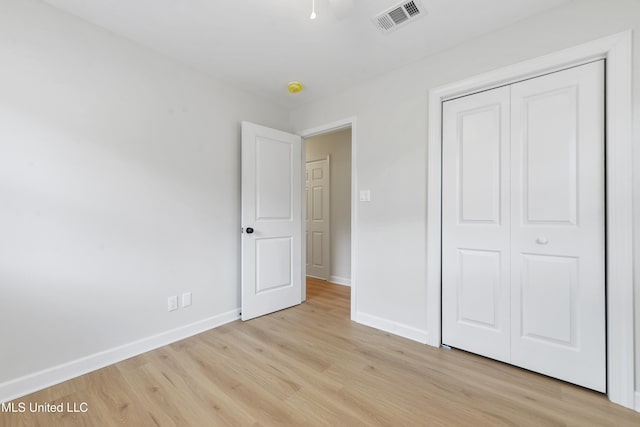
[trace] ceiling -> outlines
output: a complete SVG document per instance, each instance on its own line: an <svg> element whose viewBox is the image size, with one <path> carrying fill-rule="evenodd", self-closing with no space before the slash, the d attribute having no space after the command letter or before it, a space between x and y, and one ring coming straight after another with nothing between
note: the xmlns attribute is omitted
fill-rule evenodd
<svg viewBox="0 0 640 427"><path fill-rule="evenodd" d="M490 32L569 1L565 0L421 0L427 15L384 35L372 22L371 18L401 2L393 0L315 0L318 19L310 20L312 0L132 0L120 1L98 0L43 0L48 3L218 78L288 108L293 108L347 88L483 34ZM306 90L292 96L286 89L287 83L293 80L303 81Z"/></svg>

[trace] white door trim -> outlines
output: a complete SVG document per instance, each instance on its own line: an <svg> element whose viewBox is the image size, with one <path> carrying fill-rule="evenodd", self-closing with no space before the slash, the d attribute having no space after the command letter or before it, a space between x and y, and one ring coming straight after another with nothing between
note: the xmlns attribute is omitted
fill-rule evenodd
<svg viewBox="0 0 640 427"><path fill-rule="evenodd" d="M608 378L607 393L610 401L629 408L634 409L634 347L632 205L632 34L630 30L554 53L430 90L429 98L427 242L427 315L428 345L441 346L441 174L442 104L444 100L492 88L599 59L606 58L606 193L607 237L606 242L607 260L607 374Z"/></svg>
<svg viewBox="0 0 640 427"><path fill-rule="evenodd" d="M357 215L357 205L356 201L357 187L356 160L357 146L356 117L350 117L305 130L299 133L303 139L303 156L306 156L306 144L305 139L332 131L348 128L351 127L351 278L350 282L351 290L351 304L350 313L351 320L355 320L357 303L356 298L356 259L357 253L356 249ZM303 244L303 259L306 259L306 246ZM306 286L303 286L303 300L306 300ZM306 274L306 265L303 265L303 279Z"/></svg>

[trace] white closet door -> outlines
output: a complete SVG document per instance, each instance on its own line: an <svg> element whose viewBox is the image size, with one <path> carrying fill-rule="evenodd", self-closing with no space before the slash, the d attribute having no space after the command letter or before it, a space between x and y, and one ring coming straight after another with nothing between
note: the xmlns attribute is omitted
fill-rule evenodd
<svg viewBox="0 0 640 427"><path fill-rule="evenodd" d="M443 103L443 132L442 269L443 343L502 361L509 362L509 176L507 172L509 160L509 87L504 87Z"/></svg>
<svg viewBox="0 0 640 427"><path fill-rule="evenodd" d="M443 343L603 392L606 387L605 286L604 104L604 62L593 63L443 103L442 273Z"/></svg>
<svg viewBox="0 0 640 427"><path fill-rule="evenodd" d="M512 364L603 392L606 384L604 225L605 216L604 173L604 62L593 63L514 84L511 93L511 214Z"/></svg>

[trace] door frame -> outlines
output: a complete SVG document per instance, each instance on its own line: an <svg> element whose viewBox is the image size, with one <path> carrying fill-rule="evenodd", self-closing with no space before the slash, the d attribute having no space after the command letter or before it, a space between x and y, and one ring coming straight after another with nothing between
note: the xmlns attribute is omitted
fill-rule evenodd
<svg viewBox="0 0 640 427"><path fill-rule="evenodd" d="M335 131L351 128L351 237L351 257L350 298L350 316L351 320L355 320L356 309L357 305L356 294L356 252L357 210L356 196L357 192L356 155L356 117L354 116L332 122L302 131L298 133L302 138L302 153L303 159L306 159L306 139L312 137ZM303 280L306 280L306 263L303 262L302 270ZM306 286L302 286L302 300L306 301ZM306 245L303 245L303 250L302 259L306 261ZM303 219L305 217L306 209L306 203L303 202ZM305 183L305 176L300 177L303 181L302 189L304 193ZM303 201L306 199L303 192ZM303 227L305 227L304 220Z"/></svg>
<svg viewBox="0 0 640 427"><path fill-rule="evenodd" d="M607 395L612 402L634 410L635 393L634 352L633 246L632 187L632 31L628 30L538 58L523 62L460 81L438 87L429 91L427 185L427 345L441 347L441 248L442 238L441 215L442 101L501 86L600 59L606 59L605 101L606 151L606 251Z"/></svg>

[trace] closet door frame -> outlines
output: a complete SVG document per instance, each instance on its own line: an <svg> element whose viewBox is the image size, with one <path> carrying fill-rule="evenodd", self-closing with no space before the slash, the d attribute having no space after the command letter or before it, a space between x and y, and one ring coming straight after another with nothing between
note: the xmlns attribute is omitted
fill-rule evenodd
<svg viewBox="0 0 640 427"><path fill-rule="evenodd" d="M442 237L441 216L442 102L447 100L602 59L606 60L605 102L606 114L606 256L607 320L607 395L612 402L634 410L635 397L634 346L633 254L632 217L632 88L631 84L632 68L632 34L630 30L568 49L433 89L429 91L429 111L427 207L427 345L441 347L441 251Z"/></svg>

